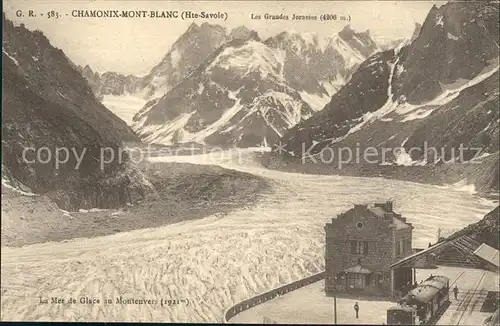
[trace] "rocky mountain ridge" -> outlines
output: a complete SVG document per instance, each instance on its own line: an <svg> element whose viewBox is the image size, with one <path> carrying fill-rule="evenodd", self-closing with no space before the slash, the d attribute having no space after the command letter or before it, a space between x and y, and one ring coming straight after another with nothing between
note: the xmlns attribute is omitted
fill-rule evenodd
<svg viewBox="0 0 500 326"><path fill-rule="evenodd" d="M438 8L434 6L429 13L418 35L413 41L404 43L397 49L375 54L362 63L349 82L336 93L324 109L291 129L280 139L284 154L310 161L322 158L323 162L338 162L339 158L331 159L331 153L339 154L340 149L349 148L363 153L367 148L372 148L370 159L378 164L407 165L441 164L456 159L462 163L474 160L480 161L487 157L497 158L487 162L498 164L499 136L498 63L498 2L452 2ZM465 148L459 158L458 151L461 146ZM491 184L497 190L499 185ZM382 149L391 149L387 153Z"/></svg>
<svg viewBox="0 0 500 326"><path fill-rule="evenodd" d="M330 38L321 39L316 35L304 33L292 33L284 32L264 41L267 45L285 50L289 59L286 64L286 77L293 87L299 86L297 90L302 92L307 84L309 93L315 98L307 102L318 110L326 104L328 98L347 80L358 64L371 54L379 49L367 31L358 34L347 25L338 35ZM133 95L148 100L162 96L176 85L220 46L236 39L248 39L259 34L242 25L229 31L221 26L204 23L199 26L193 22L187 30L172 46L161 62L151 69L150 73L142 77L121 74L113 72L105 72L101 74L92 70L90 66L79 67L82 74L88 81L94 92L106 104L106 96L116 96ZM307 62L303 63L303 56Z"/></svg>
<svg viewBox="0 0 500 326"><path fill-rule="evenodd" d="M213 53L181 82L163 97L149 101L133 119L132 126L144 141L168 144L180 141L195 141L220 146L240 146L244 147L269 144L275 141L289 128L322 109L327 100L350 76L367 54L376 51L377 47L371 38L369 32L356 33L348 25L336 37L321 39L314 35L310 35L285 32L262 41L257 34L242 28L243 36L224 44Z"/></svg>
<svg viewBox="0 0 500 326"><path fill-rule="evenodd" d="M33 193L47 195L62 208L69 209L100 207L116 207L135 200L151 190L148 183L129 161L125 153L122 161L112 160L101 170L101 149L107 148L117 153L122 147L124 141L139 141L136 134L123 122L97 100L87 83L60 49L54 48L41 32L28 30L22 25L17 27L10 21L3 14L2 66L2 186L19 189L21 193ZM56 163L55 156L58 150L60 162ZM68 149L63 154L62 149Z"/></svg>

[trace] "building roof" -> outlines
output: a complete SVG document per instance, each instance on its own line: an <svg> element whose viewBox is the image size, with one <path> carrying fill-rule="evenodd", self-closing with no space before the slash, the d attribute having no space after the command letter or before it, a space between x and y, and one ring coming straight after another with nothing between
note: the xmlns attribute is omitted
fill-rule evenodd
<svg viewBox="0 0 500 326"><path fill-rule="evenodd" d="M372 272L372 271L366 268L361 266L362 265L358 265L351 267L344 270L344 272L349 273L367 274L371 274Z"/></svg>
<svg viewBox="0 0 500 326"><path fill-rule="evenodd" d="M384 218L385 214L384 210L382 208L378 207L370 207L369 209L371 213L372 213L376 216L380 218Z"/></svg>
<svg viewBox="0 0 500 326"><path fill-rule="evenodd" d="M383 208L376 206L378 207L370 207L368 208L371 213L377 217L383 219L385 218L386 213L393 213L394 215L394 212L387 212L382 209ZM410 225L404 222L395 216L393 215L392 221L396 229L399 230L411 227Z"/></svg>
<svg viewBox="0 0 500 326"><path fill-rule="evenodd" d="M466 255L470 255L479 247L479 243L475 240L467 236L463 236L451 240L447 240L438 243L430 247L418 252L408 256L398 261L390 266L390 268L394 268L400 266L412 266L420 259L431 253L439 252L449 246L453 246L459 250Z"/></svg>
<svg viewBox="0 0 500 326"><path fill-rule="evenodd" d="M500 267L500 262L499 251L496 249L484 243L483 242L474 252L474 254L479 257L483 259L496 266L497 268Z"/></svg>
<svg viewBox="0 0 500 326"><path fill-rule="evenodd" d="M410 225L406 223L395 217L393 218L393 222L397 230L403 229L411 227Z"/></svg>

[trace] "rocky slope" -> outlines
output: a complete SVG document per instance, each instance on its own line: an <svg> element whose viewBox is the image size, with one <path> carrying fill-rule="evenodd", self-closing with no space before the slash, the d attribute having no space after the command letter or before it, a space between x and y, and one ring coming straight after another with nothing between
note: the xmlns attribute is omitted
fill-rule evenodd
<svg viewBox="0 0 500 326"><path fill-rule="evenodd" d="M414 31L410 39L410 43L414 41L419 35L421 31L422 27L422 25L420 23L416 22L415 24Z"/></svg>
<svg viewBox="0 0 500 326"><path fill-rule="evenodd" d="M104 95L112 95L117 96L129 93L134 93L141 89L141 78L131 75L126 76L115 72L104 72L102 75L97 72L92 71L92 70L88 64L84 67L79 67L82 76L88 81L89 85L96 96L101 100L104 98Z"/></svg>
<svg viewBox="0 0 500 326"><path fill-rule="evenodd" d="M212 145L245 147L268 144L277 140L288 129L323 108L326 99L338 89L350 76L358 64L377 49L368 32L358 34L347 26L336 37L321 39L314 35L296 34L286 32L262 41L256 33L245 31L242 36L223 45L173 89L160 99L155 99L148 102L134 118L133 127L144 141L168 144L174 142L191 141L204 142Z"/></svg>
<svg viewBox="0 0 500 326"><path fill-rule="evenodd" d="M321 157L323 163L338 162L339 158L349 161L348 150L341 155L339 150L349 148L352 155L358 149L361 156L366 148L371 148L370 161L382 164L417 165L448 162L454 157L456 161L465 162L497 153L499 149L498 52L498 2L452 2L439 8L433 7L426 19L417 38L397 49L376 54L363 63L345 86L336 93L324 110L289 130L281 139L287 156L306 157L310 162Z"/></svg>
<svg viewBox="0 0 500 326"><path fill-rule="evenodd" d="M101 148L111 148L117 154L124 141L138 141L137 136L130 128L97 100L85 80L60 49L54 48L40 31L30 31L22 26L16 27L3 15L2 64L2 184L14 188L24 185L22 189L31 192L47 195L61 207L67 209L98 207L116 207L144 194L150 187L139 171L129 164L127 154L123 155L121 163L118 159L112 160L102 170L100 166ZM59 158L65 162L58 166L55 162L56 149L67 148L69 155L62 151ZM44 148L37 160L34 152ZM25 153L24 149L34 148Z"/></svg>

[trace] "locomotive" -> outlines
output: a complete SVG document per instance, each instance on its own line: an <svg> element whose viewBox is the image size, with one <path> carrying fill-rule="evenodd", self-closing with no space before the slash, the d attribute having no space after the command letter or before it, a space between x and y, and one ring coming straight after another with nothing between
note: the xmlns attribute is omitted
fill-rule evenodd
<svg viewBox="0 0 500 326"><path fill-rule="evenodd" d="M387 325L411 325L428 324L440 315L449 304L449 277L439 275L431 276L416 286L403 297L400 302L400 306L391 307L387 311Z"/></svg>

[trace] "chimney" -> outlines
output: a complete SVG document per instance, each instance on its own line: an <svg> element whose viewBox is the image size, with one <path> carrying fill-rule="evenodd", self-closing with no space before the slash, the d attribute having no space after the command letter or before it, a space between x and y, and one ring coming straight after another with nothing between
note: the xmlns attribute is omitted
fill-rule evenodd
<svg viewBox="0 0 500 326"><path fill-rule="evenodd" d="M393 210L393 202L389 200L387 202L386 200L385 206L385 210L388 212L392 212Z"/></svg>

